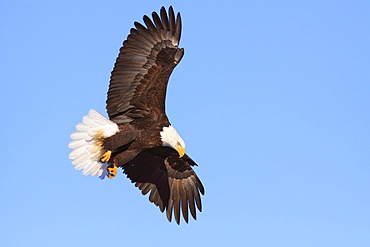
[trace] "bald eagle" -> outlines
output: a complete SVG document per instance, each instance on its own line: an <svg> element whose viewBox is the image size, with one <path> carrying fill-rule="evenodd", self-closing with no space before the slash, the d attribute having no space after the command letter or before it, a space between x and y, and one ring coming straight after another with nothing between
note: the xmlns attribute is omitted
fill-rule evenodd
<svg viewBox="0 0 370 247"><path fill-rule="evenodd" d="M157 205L162 213L166 210L167 219L171 221L173 213L178 225L180 221L180 214L188 223L188 210L196 220L196 207L202 211L200 194L204 195L204 187L192 167L197 165L185 152L185 143L176 130L170 123L165 111L165 99L168 80L173 70L181 60L184 54L184 49L178 47L181 35L181 17L179 12L176 17L171 5L168 11L162 6L159 16L156 12L152 12L152 19L145 15L143 19L145 26L136 21L127 38L123 43L111 75L106 106L109 120L92 109L76 127L76 131L70 135L72 140L68 145L72 150L69 157L77 170L83 169L82 174L96 176L102 179L106 177L111 178L115 177L118 168L122 168L123 172L141 191L143 195L150 192L149 201Z"/></svg>

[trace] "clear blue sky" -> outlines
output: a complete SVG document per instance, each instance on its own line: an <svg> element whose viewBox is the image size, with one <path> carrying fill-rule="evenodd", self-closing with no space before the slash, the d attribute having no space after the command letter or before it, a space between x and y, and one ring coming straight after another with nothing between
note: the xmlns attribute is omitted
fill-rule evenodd
<svg viewBox="0 0 370 247"><path fill-rule="evenodd" d="M0 219L1 245L9 247L28 246L113 246L278 246L285 247L308 246L370 246L370 1L202 1L198 0L176 1L4 1L0 3L1 43L0 90L2 140L0 144L2 160ZM110 73L121 45L135 21L140 21L143 15L170 5L183 16L183 30L181 46L185 48L185 56L170 78L166 113L187 144L187 153L200 165L195 169L207 189L203 201L203 211L198 218L180 226L167 222L166 217L120 172L115 179L100 180L90 176L86 177L74 169L68 157L69 135L91 107L105 114L105 103Z"/></svg>

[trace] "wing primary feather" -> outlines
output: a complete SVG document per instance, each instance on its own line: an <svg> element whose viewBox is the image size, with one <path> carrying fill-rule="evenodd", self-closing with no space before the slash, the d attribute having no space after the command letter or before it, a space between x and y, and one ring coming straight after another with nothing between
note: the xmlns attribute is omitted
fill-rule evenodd
<svg viewBox="0 0 370 247"><path fill-rule="evenodd" d="M166 210L166 215L169 222L171 222L172 218L173 202L172 198L170 201L169 199L169 204Z"/></svg>
<svg viewBox="0 0 370 247"><path fill-rule="evenodd" d="M170 31L171 29L173 33L173 31L175 26L175 17L174 12L172 6L170 6L169 9L169 17Z"/></svg>
<svg viewBox="0 0 370 247"><path fill-rule="evenodd" d="M165 208L160 197L158 190L154 187L153 188L151 192L149 197L149 201L153 203L157 206L158 206L161 212L163 212Z"/></svg>
<svg viewBox="0 0 370 247"><path fill-rule="evenodd" d="M152 189L150 194L149 197L149 201L155 203L153 204L157 204L159 196L158 190L156 189Z"/></svg>
<svg viewBox="0 0 370 247"><path fill-rule="evenodd" d="M196 186L194 182L193 182L192 186L191 186L193 190L193 195L194 195L197 207L200 212L202 211L202 208L200 196L198 190L198 188Z"/></svg>
<svg viewBox="0 0 370 247"><path fill-rule="evenodd" d="M197 187L203 196L205 194L205 190L203 185L198 177L195 175L196 177L196 183L198 186Z"/></svg>
<svg viewBox="0 0 370 247"><path fill-rule="evenodd" d="M151 19L146 15L144 15L143 19L145 24L146 24L147 27L150 31L154 31L155 29L155 27Z"/></svg>
<svg viewBox="0 0 370 247"><path fill-rule="evenodd" d="M146 29L142 24L136 21L135 20L134 25L137 30L139 30L143 31L144 30L145 32Z"/></svg>
<svg viewBox="0 0 370 247"><path fill-rule="evenodd" d="M182 26L181 17L180 13L177 14L176 25L176 30L175 28L176 34L176 39L179 44L181 38L181 34Z"/></svg>
<svg viewBox="0 0 370 247"><path fill-rule="evenodd" d="M172 198L174 202L174 208L173 206L174 212L175 220L178 225L180 222L180 201L179 184L179 180L175 179L173 183L172 194Z"/></svg>
<svg viewBox="0 0 370 247"><path fill-rule="evenodd" d="M156 26L156 28L160 29L164 29L164 28L160 19L160 18L156 12L152 12L152 17L154 22Z"/></svg>
<svg viewBox="0 0 370 247"><path fill-rule="evenodd" d="M153 189L154 185L150 183L146 183L144 184L143 184L142 188L138 187L142 190L142 194L145 195L151 190Z"/></svg>
<svg viewBox="0 0 370 247"><path fill-rule="evenodd" d="M184 219L187 224L188 222L188 210L187 203L188 205L187 199L187 195L184 186L187 186L183 183L186 183L186 180L181 180L179 181L180 185L179 189L180 187L179 193L180 191L181 204L182 214Z"/></svg>
<svg viewBox="0 0 370 247"><path fill-rule="evenodd" d="M170 31L170 25L168 19L168 18L165 7L162 7L160 11L161 19L164 26L167 31Z"/></svg>
<svg viewBox="0 0 370 247"><path fill-rule="evenodd" d="M186 185L187 193L189 195L188 199L189 197L189 205L191 214L194 219L196 219L196 211L194 197L194 193L191 185L189 181L187 180L186 179L187 183L187 187Z"/></svg>

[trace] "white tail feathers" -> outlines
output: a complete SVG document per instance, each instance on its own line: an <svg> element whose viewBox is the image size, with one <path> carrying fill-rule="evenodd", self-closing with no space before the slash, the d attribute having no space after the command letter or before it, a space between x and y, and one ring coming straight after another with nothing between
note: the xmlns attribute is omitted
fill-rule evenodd
<svg viewBox="0 0 370 247"><path fill-rule="evenodd" d="M82 174L85 175L91 174L93 176L99 176L102 180L107 174L107 162L101 162L100 159L104 152L102 145L102 139L109 137L117 133L119 129L117 124L106 118L93 109L91 109L87 115L83 117L83 122L76 124L76 131L71 134L72 141L68 144L69 148L73 149L69 155L69 157L74 165L76 170L80 170L83 169Z"/></svg>

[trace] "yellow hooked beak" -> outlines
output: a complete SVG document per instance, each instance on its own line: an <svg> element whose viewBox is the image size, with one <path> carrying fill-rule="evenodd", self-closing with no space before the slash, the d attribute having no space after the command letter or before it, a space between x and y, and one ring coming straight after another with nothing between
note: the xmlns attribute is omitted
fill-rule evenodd
<svg viewBox="0 0 370 247"><path fill-rule="evenodd" d="M180 142L179 144L178 142L175 146L176 149L179 154L179 156L180 158L184 156L185 152L185 148L181 146Z"/></svg>

